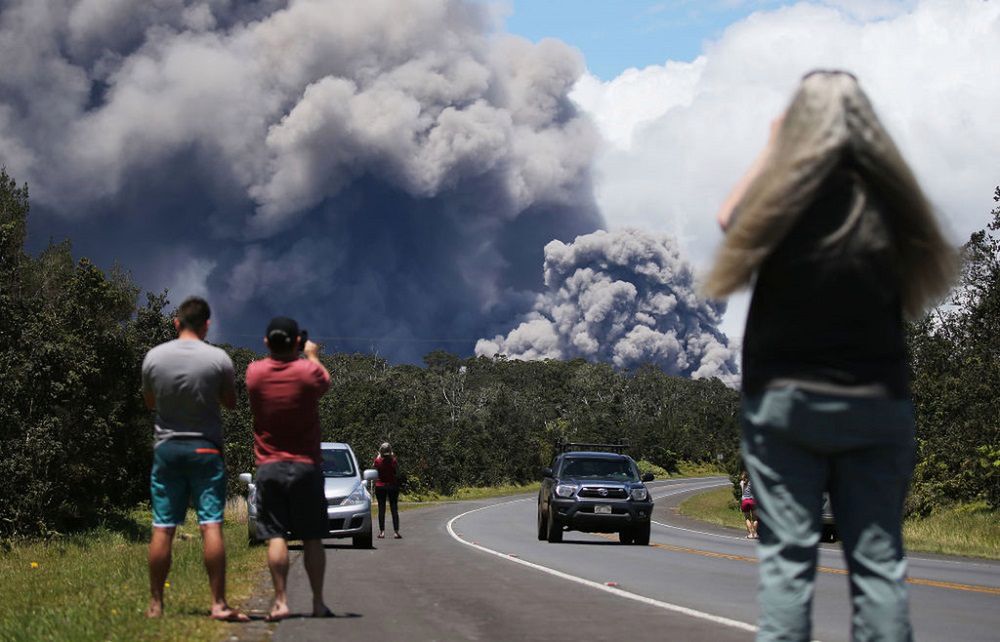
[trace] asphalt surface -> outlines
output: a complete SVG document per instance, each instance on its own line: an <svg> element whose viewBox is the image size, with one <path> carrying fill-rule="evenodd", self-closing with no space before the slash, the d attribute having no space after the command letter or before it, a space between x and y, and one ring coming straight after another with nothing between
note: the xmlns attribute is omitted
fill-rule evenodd
<svg viewBox="0 0 1000 642"><path fill-rule="evenodd" d="M326 619L295 617L276 625L259 622L236 632L243 640L369 640L373 638L419 640L602 640L625 637L631 640L752 640L757 569L754 544L732 530L713 527L676 515L676 505L692 493L729 482L718 478L659 481L650 485L656 504L650 547L622 546L609 536L567 532L561 545L536 540L534 495L432 506L401 513L404 540L377 540L374 550L354 550L341 541L329 540L325 589L328 603L338 617ZM1000 563L917 555L910 557L911 611L917 640L996 640L1000 624ZM821 640L849 640L848 586L838 544L822 546L814 611L814 637ZM301 558L295 555L289 578L292 611L308 614L311 600ZM261 594L250 608L266 609L267 594Z"/></svg>

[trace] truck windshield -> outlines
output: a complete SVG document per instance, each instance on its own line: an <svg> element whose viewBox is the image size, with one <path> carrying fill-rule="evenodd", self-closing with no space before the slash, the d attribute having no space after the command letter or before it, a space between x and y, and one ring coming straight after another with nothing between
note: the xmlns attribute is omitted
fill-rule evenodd
<svg viewBox="0 0 1000 642"><path fill-rule="evenodd" d="M638 475L631 462L626 459L592 458L572 458L565 461L561 476L584 479L611 479L625 481L638 481Z"/></svg>
<svg viewBox="0 0 1000 642"><path fill-rule="evenodd" d="M322 452L323 461L322 466L323 473L325 477L350 477L355 476L355 470L351 456L347 450L342 450L324 449Z"/></svg>

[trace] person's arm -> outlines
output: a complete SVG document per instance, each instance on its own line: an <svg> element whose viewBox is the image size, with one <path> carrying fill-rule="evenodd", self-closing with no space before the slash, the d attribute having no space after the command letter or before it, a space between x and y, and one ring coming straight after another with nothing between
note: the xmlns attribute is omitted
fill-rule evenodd
<svg viewBox="0 0 1000 642"><path fill-rule="evenodd" d="M230 410L235 409L237 400L235 386L235 377L234 368L232 362L227 356L223 364L222 373L222 383L220 391L219 400L222 406Z"/></svg>
<svg viewBox="0 0 1000 642"><path fill-rule="evenodd" d="M141 380L143 400L148 410L156 410L156 399L151 380L151 365L148 353L143 362L141 369Z"/></svg>
<svg viewBox="0 0 1000 642"><path fill-rule="evenodd" d="M783 121L783 115L772 121L769 139L764 148L758 155L750 167L732 189L716 214L716 218L722 230L726 231L732 221L733 212L745 195L749 187L760 174L773 149L777 135Z"/></svg>
<svg viewBox="0 0 1000 642"><path fill-rule="evenodd" d="M310 340L306 342L302 352L308 360L319 366L324 376L324 378L328 386L330 378L329 373L319 358L319 345Z"/></svg>

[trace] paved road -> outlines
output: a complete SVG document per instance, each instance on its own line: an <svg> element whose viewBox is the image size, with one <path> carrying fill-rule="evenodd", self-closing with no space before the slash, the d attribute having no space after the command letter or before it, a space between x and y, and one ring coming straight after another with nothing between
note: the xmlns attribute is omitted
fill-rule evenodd
<svg viewBox="0 0 1000 642"><path fill-rule="evenodd" d="M374 551L353 550L332 540L328 547L327 590L331 607L342 617L324 620L297 617L273 627L273 640L367 639L377 637L416 640L606 639L624 636L632 640L751 640L756 613L754 598L757 571L754 544L731 530L712 527L677 516L674 508L686 495L728 482L718 479L660 481L651 485L657 505L650 547L621 546L612 538L568 532L562 545L539 542L535 532L534 496L435 506L402 513L404 540L378 540ZM912 611L918 640L995 640L1000 626L1000 563L914 556L910 563ZM834 544L821 551L814 636L822 640L843 640L849 637L849 605L839 548ZM300 559L294 562L290 579L292 608L302 613L309 611L309 594ZM245 639L259 639L259 625L246 630Z"/></svg>

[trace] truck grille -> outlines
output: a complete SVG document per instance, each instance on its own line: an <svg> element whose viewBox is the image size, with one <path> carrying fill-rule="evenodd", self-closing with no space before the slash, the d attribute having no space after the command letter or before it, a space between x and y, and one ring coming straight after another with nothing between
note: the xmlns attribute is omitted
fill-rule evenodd
<svg viewBox="0 0 1000 642"><path fill-rule="evenodd" d="M628 497L628 492L622 488L588 487L584 486L577 495L582 498L609 499L624 499Z"/></svg>

